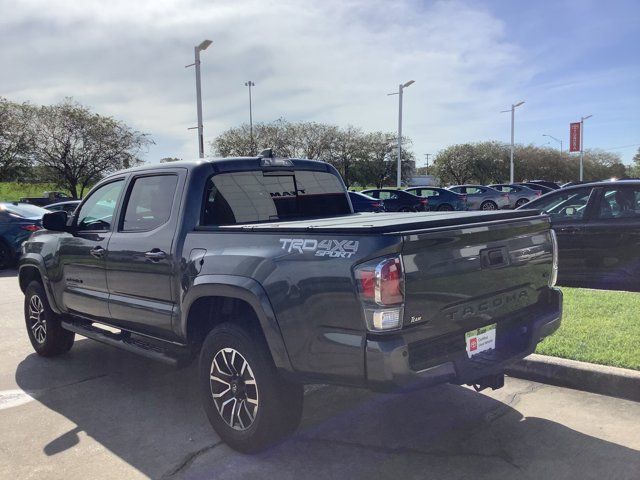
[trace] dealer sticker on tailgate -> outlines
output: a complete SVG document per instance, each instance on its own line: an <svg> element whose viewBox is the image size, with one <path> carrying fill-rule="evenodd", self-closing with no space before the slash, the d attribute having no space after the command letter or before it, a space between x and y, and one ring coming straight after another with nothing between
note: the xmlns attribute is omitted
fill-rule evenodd
<svg viewBox="0 0 640 480"><path fill-rule="evenodd" d="M493 324L486 326L465 333L466 346L466 350L469 358L484 351L495 349L496 331L496 324Z"/></svg>

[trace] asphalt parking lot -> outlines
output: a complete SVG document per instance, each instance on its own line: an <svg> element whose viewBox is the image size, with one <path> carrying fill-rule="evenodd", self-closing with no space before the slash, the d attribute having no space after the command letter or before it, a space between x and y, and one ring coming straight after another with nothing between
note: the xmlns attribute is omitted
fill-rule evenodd
<svg viewBox="0 0 640 480"><path fill-rule="evenodd" d="M23 328L22 299L14 272L0 272L0 450L0 478L23 479L231 478L326 479L347 478L466 478L637 479L640 468L640 403L509 378L503 390L479 394L468 388L448 385L403 395L381 395L359 390L330 387L307 391L303 423L296 436L279 446L256 456L239 455L222 444L209 425L197 399L194 365L180 371L86 339L78 339L70 353L56 359L42 359L33 353Z"/></svg>

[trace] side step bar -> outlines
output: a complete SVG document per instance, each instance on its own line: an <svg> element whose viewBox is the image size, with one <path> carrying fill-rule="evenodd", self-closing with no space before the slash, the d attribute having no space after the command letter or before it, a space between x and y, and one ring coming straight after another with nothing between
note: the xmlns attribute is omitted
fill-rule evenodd
<svg viewBox="0 0 640 480"><path fill-rule="evenodd" d="M164 349L160 347L136 338L132 338L130 332L124 330L119 333L113 333L93 326L89 323L79 322L72 322L63 320L60 325L65 329L94 340L112 346L179 368L187 365L192 361L193 357L187 349L183 347L182 352L173 349Z"/></svg>

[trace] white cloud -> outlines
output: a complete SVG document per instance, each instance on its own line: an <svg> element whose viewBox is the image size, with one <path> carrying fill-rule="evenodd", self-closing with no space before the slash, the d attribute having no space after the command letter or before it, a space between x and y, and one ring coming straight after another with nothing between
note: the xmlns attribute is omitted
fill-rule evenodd
<svg viewBox="0 0 640 480"><path fill-rule="evenodd" d="M215 42L202 56L205 135L208 140L225 129L248 120L246 80L254 80L254 120L268 121L281 117L293 120L314 120L395 132L397 121L397 97L386 97L400 83L413 78L417 82L405 91L404 133L414 140L414 150L419 157L454 142L508 137L507 118L496 113L518 98L517 92L536 74L535 67L526 63L521 48L507 41L503 23L472 3L457 2L371 1L238 1L220 2L114 1L32 1L0 2L0 64L9 66L0 77L1 94L13 99L49 104L69 95L103 113L110 114L152 135L159 143L151 149L148 159L154 161L163 156L195 157L197 153L195 133L186 129L195 124L193 70L183 66L193 61L193 46L208 37Z"/></svg>

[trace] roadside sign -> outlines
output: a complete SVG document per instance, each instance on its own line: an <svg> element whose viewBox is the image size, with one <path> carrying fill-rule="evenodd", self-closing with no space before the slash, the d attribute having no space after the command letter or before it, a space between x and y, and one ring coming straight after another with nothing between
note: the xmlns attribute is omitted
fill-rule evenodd
<svg viewBox="0 0 640 480"><path fill-rule="evenodd" d="M570 147L569 152L577 152L581 151L581 122L575 122L570 124Z"/></svg>

